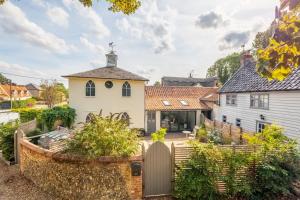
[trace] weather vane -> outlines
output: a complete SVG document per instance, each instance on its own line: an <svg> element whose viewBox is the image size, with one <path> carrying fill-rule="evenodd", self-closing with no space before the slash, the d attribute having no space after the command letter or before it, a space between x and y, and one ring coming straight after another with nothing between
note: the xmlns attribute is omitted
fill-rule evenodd
<svg viewBox="0 0 300 200"><path fill-rule="evenodd" d="M111 51L114 51L114 48L115 46L113 42L111 42L110 41L109 46L111 49Z"/></svg>

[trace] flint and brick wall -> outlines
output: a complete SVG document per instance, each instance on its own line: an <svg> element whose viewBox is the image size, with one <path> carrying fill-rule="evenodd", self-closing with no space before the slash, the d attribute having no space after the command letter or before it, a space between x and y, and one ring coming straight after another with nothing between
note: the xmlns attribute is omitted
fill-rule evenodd
<svg viewBox="0 0 300 200"><path fill-rule="evenodd" d="M41 148L25 140L20 141L20 167L21 173L45 191L63 199L70 199L117 200L137 200L142 199L142 174L139 176L132 176L131 171L131 162L137 162L142 164L142 156L137 156L129 158L122 158L102 157L92 160L78 156L56 153Z"/></svg>

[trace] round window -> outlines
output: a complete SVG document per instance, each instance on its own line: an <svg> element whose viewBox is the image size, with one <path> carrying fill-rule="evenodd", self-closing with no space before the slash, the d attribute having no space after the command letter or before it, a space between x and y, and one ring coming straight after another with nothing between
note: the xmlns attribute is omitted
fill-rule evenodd
<svg viewBox="0 0 300 200"><path fill-rule="evenodd" d="M108 88L112 88L113 86L113 85L112 81L106 81L105 83L105 87Z"/></svg>

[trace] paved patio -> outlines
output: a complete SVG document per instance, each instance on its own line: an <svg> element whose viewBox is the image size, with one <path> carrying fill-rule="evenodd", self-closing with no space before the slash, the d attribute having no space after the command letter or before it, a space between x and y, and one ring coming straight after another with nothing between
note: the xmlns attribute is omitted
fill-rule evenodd
<svg viewBox="0 0 300 200"><path fill-rule="evenodd" d="M186 145L189 140L186 136L186 134L180 133L167 133L164 143L171 149L171 146L173 142L175 146L182 146ZM142 139L144 140L142 140L146 150L153 142L151 138L151 136L147 136Z"/></svg>

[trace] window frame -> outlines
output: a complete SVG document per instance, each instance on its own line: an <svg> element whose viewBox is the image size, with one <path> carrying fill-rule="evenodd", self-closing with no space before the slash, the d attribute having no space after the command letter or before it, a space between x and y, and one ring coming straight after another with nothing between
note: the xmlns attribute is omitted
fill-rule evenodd
<svg viewBox="0 0 300 200"><path fill-rule="evenodd" d="M129 82L127 81L125 81L122 86L122 97L130 97L131 95L131 86Z"/></svg>
<svg viewBox="0 0 300 200"><path fill-rule="evenodd" d="M95 97L96 95L96 86L94 82L95 81L90 80L86 82L85 89L85 96L88 97Z"/></svg>
<svg viewBox="0 0 300 200"><path fill-rule="evenodd" d="M265 93L258 94L256 93L252 93L254 94L250 94L250 108L252 109L256 109L269 110L269 94Z"/></svg>
<svg viewBox="0 0 300 200"><path fill-rule="evenodd" d="M226 105L233 106L237 106L237 94L226 94L225 101L226 99Z"/></svg>

